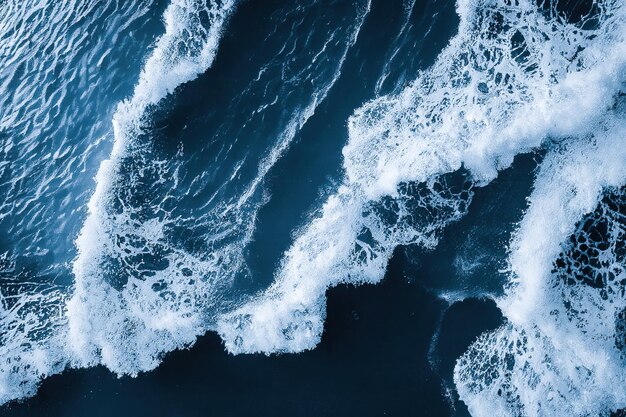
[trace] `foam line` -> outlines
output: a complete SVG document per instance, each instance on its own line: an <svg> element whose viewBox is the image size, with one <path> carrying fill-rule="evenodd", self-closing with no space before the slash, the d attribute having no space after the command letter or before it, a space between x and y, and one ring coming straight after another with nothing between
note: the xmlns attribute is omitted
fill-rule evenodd
<svg viewBox="0 0 626 417"><path fill-rule="evenodd" d="M149 58L145 72L160 70L158 77L166 77L170 60L174 79L171 89L162 83L152 84L151 73L144 74L133 98L121 105L114 119L115 132L127 143L124 147L115 146L112 159L103 164L99 178L111 183L98 187L90 205L90 216L77 242L81 254L73 265L77 278L76 292L69 305L71 347L77 365L83 366L101 363L119 374L134 374L156 368L165 352L191 345L199 335L211 329L213 318L223 307L219 303L233 303L243 297L230 287L236 274L245 269L243 252L254 231L256 211L262 203L258 191L271 167L275 164L340 76L347 53L356 40L362 24L370 9L369 2L356 11L356 20L347 20L348 39L344 40L334 35L319 46L321 55L328 49L337 49L338 59L322 82L316 81L323 72L302 53L304 69L297 72L304 82L313 84L313 93L308 102L293 110L274 144L260 161L257 172L235 195L218 202L217 207L203 206L198 218L190 219L168 212L158 198L144 211L132 205L134 189L125 191L126 180L147 182L141 178L147 175L162 183L164 189L150 195L179 195L176 161L158 161L139 141L144 116L149 116L149 108L170 92L178 82L194 75L201 66L210 64L209 59L198 59L195 55L216 44L213 33L217 36L232 6L214 9L211 30L189 35L180 22L172 30L168 25L164 41L158 41L155 51L157 58ZM168 231L186 221L205 226L206 251L195 253L168 241ZM177 32L192 42L192 50L180 57L168 58L160 50L178 44ZM155 259L162 264L154 268L142 269L142 258ZM178 22L187 10L165 20ZM122 163L130 165L122 174L118 172ZM199 10L192 13L192 24ZM307 79L309 71L317 77ZM207 44L198 43L204 36ZM284 63L271 61L278 67ZM241 94L253 94L247 89ZM123 185L115 183L118 177Z"/></svg>
<svg viewBox="0 0 626 417"><path fill-rule="evenodd" d="M122 2L29 0L9 0L0 3L0 191L0 227L3 237L0 258L0 404L33 395L41 379L62 371L70 361L66 352L67 320L65 307L71 288L71 274L69 262L74 255L73 246L74 225L84 217L79 208L87 199L92 180L76 173L92 171L90 161L98 159L97 151L108 128L97 120L110 110L108 91L120 86L117 68L150 33L145 24L150 18L149 1L135 0ZM117 36L139 28L145 29L141 36L116 40ZM109 55L112 42L116 44L122 52Z"/></svg>
<svg viewBox="0 0 626 417"><path fill-rule="evenodd" d="M178 310L164 309L159 317L149 317L149 311L138 310L132 299L136 295L148 293L137 287L136 291L118 292L102 280L102 261L114 251L112 236L137 225L125 216L111 216L110 210L112 190L122 159L138 145L133 141L140 135L151 108L182 84L195 78L211 65L215 57L224 25L236 3L231 0L206 3L189 0L174 0L164 12L165 34L159 38L152 53L145 64L132 97L119 105L113 119L114 143L110 158L102 162L96 177L96 189L88 205L88 216L76 243L78 255L72 267L76 282L73 296L68 305L70 351L75 365L86 366L102 362L114 371L136 373L139 369L146 370L158 366L160 353L192 342L201 330L198 324L199 317L182 308ZM155 242L162 231L162 224L152 222L139 227L149 228L143 236L153 237ZM145 300L146 305L162 303L155 294L154 300ZM140 335L139 343L129 339L129 334ZM102 309L91 309L89 305L101 305ZM147 326L153 328L154 332L140 330Z"/></svg>
<svg viewBox="0 0 626 417"><path fill-rule="evenodd" d="M617 118L609 117L587 137L570 140L548 154L539 171L528 209L512 241L510 259L512 279L507 294L497 302L508 321L502 328L482 336L458 361L455 371L455 380L460 395L473 415L603 415L626 405L624 353L619 330L626 301L623 294L626 265L618 247L623 242L626 224L620 211L624 209L624 187L626 183L626 149L623 145L626 122L622 112ZM603 233L602 224L607 225Z"/></svg>

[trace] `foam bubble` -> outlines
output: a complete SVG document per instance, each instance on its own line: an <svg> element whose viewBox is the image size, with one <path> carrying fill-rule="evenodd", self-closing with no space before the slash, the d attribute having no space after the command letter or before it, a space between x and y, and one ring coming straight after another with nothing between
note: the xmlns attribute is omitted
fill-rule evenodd
<svg viewBox="0 0 626 417"><path fill-rule="evenodd" d="M541 165L527 211L511 243L510 266L512 277L507 293L497 303L509 322L496 331L484 335L458 360L454 378L460 395L474 415L599 415L626 406L624 352L620 345L623 336L618 332L626 302L624 295L625 265L622 248L625 231L623 215L626 177L626 149L623 145L626 123L619 98L616 106L599 121L578 132L579 136L554 146Z"/></svg>
<svg viewBox="0 0 626 417"><path fill-rule="evenodd" d="M318 217L311 222L286 253L277 275L277 279L265 293L232 313L225 314L218 320L218 330L228 350L234 353L249 352L296 352L313 348L321 337L325 315L325 292L328 287L343 282L362 283L366 282L375 283L382 277L392 250L399 244L417 244L427 247L435 247L440 229L464 214L472 194L471 185L465 173L458 173L433 179L421 184L406 184L398 188L398 197L370 203L364 207L362 196L351 194L355 191L345 185L324 204Z"/></svg>
<svg viewBox="0 0 626 417"><path fill-rule="evenodd" d="M33 395L40 380L65 368L68 361L66 352L67 322L65 307L72 284L69 262L74 255L73 242L77 224L82 220L81 205L88 200L93 164L102 148L108 127L97 119L109 113L118 89L124 86L118 70L133 64L127 57L143 47L142 43L151 36L148 23L151 17L149 2L141 0L123 2L11 0L0 3L0 83L3 93L0 97L0 227L1 234L0 265L0 403ZM136 37L124 35L139 28L144 29ZM111 55L112 42L120 49ZM95 36L86 36L85 28Z"/></svg>
<svg viewBox="0 0 626 417"><path fill-rule="evenodd" d="M455 379L462 398L476 414L538 414L565 410L580 415L586 406L601 412L625 402L619 383L625 379L619 366L624 350L615 338L624 327L623 291L611 283L604 291L563 285L569 276L551 272L554 260L565 248L561 245L582 215L594 209L604 188L621 185L624 176L623 111L610 109L624 79L625 38L624 7L620 0L593 2L597 7L578 19L561 12L558 1L541 4L528 0L458 0L459 31L435 62L399 94L377 98L356 111L348 121L349 141L343 150L345 175L342 184L299 232L283 258L270 288L225 314L210 307L220 301L219 288L244 266L242 252L253 231L257 202L252 201L261 182L340 75L347 51L355 42L370 4L358 15L331 79L313 94L310 103L290 119L277 142L263 158L257 174L235 201L224 201L201 221L209 219L211 235L202 257L166 242L171 226L185 220L172 214L167 201L156 201L176 189L179 182L177 161L160 161L142 139L152 109L180 85L196 77L212 64L224 25L234 8L234 1L206 2L174 0L164 15L166 29L147 61L131 98L119 104L113 120L115 141L111 157L101 163L86 222L77 240L78 257L72 265L76 281L73 295L60 315L60 331L22 356L18 367L2 374L0 401L33 394L37 379L60 370L69 362L78 367L101 363L118 373L134 374L156 367L165 352L191 344L217 320L216 328L230 352L296 352L311 348L320 341L325 317L325 291L338 283L374 283L382 279L389 258L398 245L435 246L442 229L465 214L475 187L490 182L519 153L538 148L551 135L553 151L543 164L528 211L513 244L511 263L514 277L506 298L499 303L510 322L498 331L482 337L458 363ZM129 204L136 192L134 184L151 183L149 208ZM611 242L623 241L623 227L612 219ZM38 331L39 318L25 310L27 331ZM45 301L62 299L62 292L36 293ZM618 219L613 203L607 202L601 212ZM619 266L614 262L600 272L615 275ZM16 313L3 302L3 317ZM479 364L482 359L493 360L493 366ZM603 256L616 257L613 246ZM8 348L20 353L25 350L10 344ZM608 316L614 327L604 325Z"/></svg>

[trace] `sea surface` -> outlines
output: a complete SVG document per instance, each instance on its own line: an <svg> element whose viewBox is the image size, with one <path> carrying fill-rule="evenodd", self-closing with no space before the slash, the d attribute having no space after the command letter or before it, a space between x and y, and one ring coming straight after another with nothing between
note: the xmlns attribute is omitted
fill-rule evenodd
<svg viewBox="0 0 626 417"><path fill-rule="evenodd" d="M626 2L617 0L0 0L0 416L603 416L626 415L626 346Z"/></svg>

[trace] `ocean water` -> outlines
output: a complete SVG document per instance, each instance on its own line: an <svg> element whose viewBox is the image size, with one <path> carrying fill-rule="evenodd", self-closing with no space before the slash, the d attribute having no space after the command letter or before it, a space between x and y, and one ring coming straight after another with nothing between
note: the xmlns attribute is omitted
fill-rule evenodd
<svg viewBox="0 0 626 417"><path fill-rule="evenodd" d="M59 416L334 415L551 416L619 415L626 406L626 9L623 0L246 0L0 0L0 415Z"/></svg>

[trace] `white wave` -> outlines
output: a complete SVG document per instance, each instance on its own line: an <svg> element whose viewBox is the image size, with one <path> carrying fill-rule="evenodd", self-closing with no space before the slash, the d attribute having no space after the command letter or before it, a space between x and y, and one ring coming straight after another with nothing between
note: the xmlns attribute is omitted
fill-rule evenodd
<svg viewBox="0 0 626 417"><path fill-rule="evenodd" d="M102 162L96 178L96 189L88 205L88 216L76 243L78 255L73 265L75 280L74 294L68 303L69 331L68 341L74 365L87 366L101 362L116 372L136 374L140 370L148 370L157 366L161 354L192 342L202 328L197 323L202 319L191 308L191 300L180 299L173 303L144 287L152 285L152 281L135 282L124 291L117 291L102 279L104 262L107 256L115 256L116 236L140 236L144 247L150 248L158 242L167 219L155 220L143 223L134 218L132 210L116 215L111 210L114 182L123 159L131 152L137 152L141 145L135 141L141 133L151 108L182 84L195 78L209 67L214 59L225 22L234 8L234 0L204 3L192 0L173 0L164 13L165 34L158 39L152 53L145 64L132 97L119 105L113 119L114 145L110 159ZM175 259L161 274L166 277L178 276L185 265L190 265L192 273L215 269L212 259L196 265L187 254L179 252ZM183 281L178 293L186 294L185 285ZM207 284L206 288L192 288L198 291L211 289Z"/></svg>
<svg viewBox="0 0 626 417"><path fill-rule="evenodd" d="M485 185L512 162L514 155L539 147L546 137L578 137L562 143L563 152L547 158L541 175L569 180L562 166L588 168L593 161L604 168L597 176L587 168L587 183L548 195L538 191L557 184L540 176L535 190L538 209L529 209L511 258L516 280L502 308L511 320L508 326L478 342L470 352L504 353L510 341L527 340L530 327L537 332L530 343L536 351L551 353L555 363L560 360L553 352L572 353L572 361L554 365L572 374L582 372L576 360L594 370L582 379L593 386L588 397L605 407L623 403L622 393L614 389L608 399L598 394L620 375L613 366L617 358L607 342L601 348L608 360L580 358L575 349L586 340L572 325L557 329L545 318L552 298L544 282L560 243L580 215L592 209L603 187L621 182L624 157L617 133L624 123L604 118L624 77L624 6L620 0L606 0L583 25L537 7L534 1L459 0L457 10L461 19L459 31L434 64L398 95L379 98L358 109L348 122L349 141L343 151L345 178L338 190L300 232L284 257L270 289L217 321L217 329L230 352L295 352L314 347L321 337L325 315L325 290L342 282L378 282L395 247L412 243L433 248L441 229L464 214L476 184ZM207 306L216 301L216 286L242 267L241 249L254 229L254 215L240 210L236 216L248 216L237 251L228 246L215 250L200 259L178 248L167 248L166 265L147 279L131 281L120 291L105 279L109 259L124 263L130 255L159 254L168 225L178 220L169 217L166 208L147 221L114 192L123 162L146 151L139 139L153 108L180 85L197 77L212 64L223 28L235 4L230 0L207 4L192 0L174 0L165 13L166 30L146 62L132 97L119 105L113 119L115 142L110 158L101 164L83 228L76 242L78 255L72 266L76 281L73 295L67 306L68 330L59 332L57 346L31 349L19 372L4 372L0 381L0 401L32 394L38 379L71 364L78 367L101 363L118 373L134 374L156 367L164 353L190 344L207 329ZM369 7L361 13L334 75L290 121L276 144L262 161L257 175L237 202L244 206L339 76L348 48L355 42ZM496 413L517 411L498 399L492 385L468 388L463 384L480 383L480 375L472 374L473 380L463 379L463 367L457 368L459 391L474 413L493 412L478 405L485 397L492 401ZM164 168L166 161L150 160L159 180L177 187L177 171ZM541 207L550 207L563 215L538 232L534 220L551 221L540 214ZM516 403L531 409L548 390L530 391ZM582 411L586 397L572 401L560 387L558 404L569 403L572 412ZM576 337L560 351L560 337L570 330ZM224 214L215 221L216 240L228 234L220 229ZM170 291L157 293L152 286L167 281ZM585 330L600 338L608 335L598 326ZM549 375L551 384L563 383L559 372ZM535 249L528 239L547 235ZM606 134L591 135L599 125ZM577 156L592 151L596 159ZM131 276L137 266L125 263ZM524 308L529 299L539 308ZM470 353L465 363L477 365ZM515 381L514 386L532 383L527 380ZM572 206L559 206L568 197ZM130 174L142 177L144 170Z"/></svg>
<svg viewBox="0 0 626 417"><path fill-rule="evenodd" d="M618 120L612 118L593 130L593 139L572 140L548 154L538 174L528 209L512 242L510 261L513 278L508 293L497 302L508 321L501 329L482 336L457 363L455 379L461 399L466 402L472 415L528 415L563 416L602 415L626 405L624 354L619 345L619 317L626 307L623 281L626 277L626 268L616 248L625 237L623 216L616 207L601 202L598 217L608 223L606 249L601 242L594 243L582 228L576 229L577 223L588 213L593 212L607 190L620 195L619 187L626 184L625 121L621 113ZM580 251L584 257L571 258L569 236L585 245ZM600 287L575 281L580 278L594 282L597 275L601 277ZM595 251L598 260L597 269L590 254ZM561 253L563 264L555 263Z"/></svg>
<svg viewBox="0 0 626 417"><path fill-rule="evenodd" d="M0 317L2 329L2 336L0 350L0 404L11 400L23 398L34 395L41 378L62 371L68 362L63 352L65 318L63 308L67 297L65 288L44 283L40 284L26 282L20 284L16 283L12 286L19 288L19 293L14 295L0 294ZM31 278L19 276L15 278Z"/></svg>
<svg viewBox="0 0 626 417"><path fill-rule="evenodd" d="M166 352L192 344L197 336L209 330L234 277L245 268L243 252L254 231L256 211L263 202L258 199L258 191L271 167L276 163L301 128L314 113L339 77L348 51L355 41L369 8L368 1L365 7L356 9L355 21L348 17L322 45L310 45L307 51L285 51L290 57L273 58L266 70L289 76L282 59L299 59L303 68L296 71L298 76L287 84L291 89L281 89L281 94L290 95L299 84L310 85L313 91L309 101L298 105L285 121L280 119L282 132L260 162L256 173L235 196L219 201L215 207L202 206L201 218L187 218L189 214L173 215L157 201L148 208L147 220L142 208L132 206L133 193L116 183L117 179L146 182L144 175L163 183L164 196L176 195L178 185L176 161L157 161L137 139L149 108L174 89L177 83L195 75L202 66L210 64L210 59L201 59L196 66L196 55L168 58L163 51L179 44L179 32L197 44L204 35L207 43L197 50L212 48L231 7L230 2L213 12L211 31L189 35L177 18L165 19L178 22L174 29L167 25L165 39L157 43L154 56L149 59L133 98L121 105L114 119L116 138L112 159L103 163L98 178L98 186L89 207L90 215L78 240L79 256L74 264L76 291L68 306L70 330L69 338L76 365L83 366L102 363L114 372L133 375L156 367ZM206 226L207 253L192 253L168 242L167 231L183 222ZM319 47L316 57L331 49L336 58L330 66L324 60L318 64L307 54ZM143 256L157 259L166 266L146 270L141 270L141 263L134 260ZM130 163L131 168L120 175L117 170L130 159L139 161ZM115 275L114 279L128 277L119 287L111 283L108 275ZM272 101L259 107L252 117L274 103L276 99L268 96ZM250 94L261 74L242 94ZM170 66L175 81L168 87ZM296 37L288 32L289 40L295 44ZM298 12L307 13L308 8L297 8ZM341 36L346 30L347 40Z"/></svg>
<svg viewBox="0 0 626 417"><path fill-rule="evenodd" d="M3 238L0 260L0 403L33 395L41 378L64 370L68 360L65 351L67 320L65 309L71 279L66 260L73 258L73 226L83 217L78 207L86 200L92 171L90 161L97 158L97 151L107 128L93 121L109 110L108 96L100 94L119 85L119 55L104 60L115 37L126 30L142 27L150 18L148 1L104 2L89 0L82 1L11 0L0 2L0 135L0 228ZM142 41L140 37L116 42L120 49L132 51ZM78 172L89 173L86 180L79 177ZM77 30L76 21L89 30ZM93 71L97 60L101 66L101 71ZM86 83L94 87L86 90Z"/></svg>
<svg viewBox="0 0 626 417"><path fill-rule="evenodd" d="M486 184L511 163L515 155L539 147L547 136L565 137L583 130L607 111L623 78L624 56L624 7L620 1L605 1L595 17L599 26L581 29L579 22L568 22L564 16L546 13L533 2L459 1L457 10L461 19L459 31L434 64L398 95L382 97L363 106L349 120L349 141L344 150L345 180L337 193L329 198L316 216L300 233L284 256L272 286L256 299L219 319L218 330L230 352L296 352L314 347L320 341L325 315L325 293L328 288L343 282L376 282L382 279L388 259L397 245L418 244L431 248L436 243L438 230L462 215L472 195L468 189L453 193L441 178L445 174L467 168L476 184Z"/></svg>

